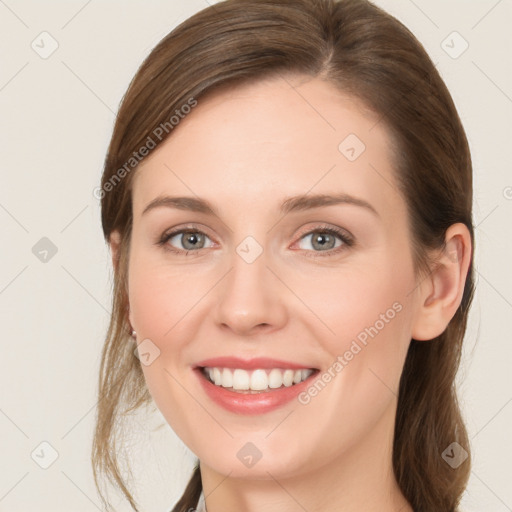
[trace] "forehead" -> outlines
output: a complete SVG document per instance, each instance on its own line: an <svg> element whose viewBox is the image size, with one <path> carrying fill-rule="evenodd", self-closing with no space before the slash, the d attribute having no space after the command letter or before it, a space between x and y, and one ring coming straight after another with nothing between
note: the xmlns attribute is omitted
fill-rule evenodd
<svg viewBox="0 0 512 512"><path fill-rule="evenodd" d="M134 175L134 214L140 213L147 202L164 193L201 196L215 204L245 207L262 203L263 198L270 203L275 200L276 204L284 197L308 192L321 193L341 192L363 197L377 208L390 208L397 199L394 184L393 156L387 131L379 117L358 100L341 92L332 85L317 78L288 77L263 80L241 86L225 88L199 99L197 106L174 127L171 135L140 163Z"/></svg>

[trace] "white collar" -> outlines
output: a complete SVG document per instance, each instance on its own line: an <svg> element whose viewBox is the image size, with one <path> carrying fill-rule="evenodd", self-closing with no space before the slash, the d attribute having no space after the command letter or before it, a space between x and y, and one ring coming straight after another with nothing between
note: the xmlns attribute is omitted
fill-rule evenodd
<svg viewBox="0 0 512 512"><path fill-rule="evenodd" d="M202 490L196 507L196 512L207 512L204 498L204 494Z"/></svg>

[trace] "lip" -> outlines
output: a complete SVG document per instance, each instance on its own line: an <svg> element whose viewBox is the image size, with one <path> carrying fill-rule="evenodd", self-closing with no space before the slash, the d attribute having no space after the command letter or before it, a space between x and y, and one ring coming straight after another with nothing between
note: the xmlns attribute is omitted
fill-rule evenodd
<svg viewBox="0 0 512 512"><path fill-rule="evenodd" d="M275 410L285 405L290 402L306 389L317 376L320 370L315 370L307 379L300 383L287 387L283 387L259 393L243 393L231 391L223 387L213 384L203 373L202 367L198 366L193 370L200 382L200 384L208 397L217 404L229 411L237 414L246 415L254 415L267 413ZM225 366L215 363L219 366L233 368L242 368L239 366ZM306 368L305 367L296 365L292 369ZM210 361L206 366L212 365ZM263 366L257 366L259 369Z"/></svg>
<svg viewBox="0 0 512 512"><path fill-rule="evenodd" d="M317 369L307 364L295 363L276 359L260 357L247 360L235 357L226 356L207 359L200 362L195 365L195 368L202 367L216 367L236 369L236 368L249 370L260 369L280 368L283 369Z"/></svg>

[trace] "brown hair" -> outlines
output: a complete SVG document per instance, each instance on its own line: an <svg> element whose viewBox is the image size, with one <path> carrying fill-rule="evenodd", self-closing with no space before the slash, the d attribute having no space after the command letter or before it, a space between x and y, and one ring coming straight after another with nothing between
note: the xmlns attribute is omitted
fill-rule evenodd
<svg viewBox="0 0 512 512"><path fill-rule="evenodd" d="M365 0L226 0L196 13L173 30L150 52L130 84L119 110L104 167L101 204L104 237L108 241L113 230L120 230L122 241L115 270L112 315L103 350L99 378L99 399L92 457L95 481L99 491L100 473L121 489L135 511L139 510L123 479L117 459L119 444L118 423L125 413L151 401L141 369L128 340L127 272L132 218L131 189L134 173L125 165L152 133L192 99L199 100L208 92L260 79L295 74L321 78L357 98L376 113L389 131L399 188L407 203L416 270L420 273L428 272L427 249L442 248L447 227L460 221L468 227L474 245L472 218L472 165L467 139L452 98L426 51L409 30L392 16ZM400 489L416 512L455 512L470 472L470 459L454 470L440 455L455 440L470 453L467 434L457 401L455 382L474 284L472 262L469 267L462 302L445 331L433 341L411 341L400 383L394 439L393 466ZM196 464L190 483L172 512L183 512L195 507L202 488L199 468ZM162 141L173 132L169 126Z"/></svg>

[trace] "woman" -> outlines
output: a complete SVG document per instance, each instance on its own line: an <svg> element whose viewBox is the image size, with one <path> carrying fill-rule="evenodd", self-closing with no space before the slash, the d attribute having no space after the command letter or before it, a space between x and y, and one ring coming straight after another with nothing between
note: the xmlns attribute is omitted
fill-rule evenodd
<svg viewBox="0 0 512 512"><path fill-rule="evenodd" d="M173 512L201 509L213 512L236 510L325 511L456 511L470 472L469 445L454 386L473 289L472 167L467 140L451 96L423 47L401 23L366 0L227 0L203 10L181 24L157 45L137 72L121 104L105 164L101 187L103 233L112 251L114 274L113 312L103 351L93 461L97 486L102 473L120 487L135 511L137 506L121 475L114 448L119 442L118 424L123 413L154 401L174 431L199 459L193 474Z"/></svg>

